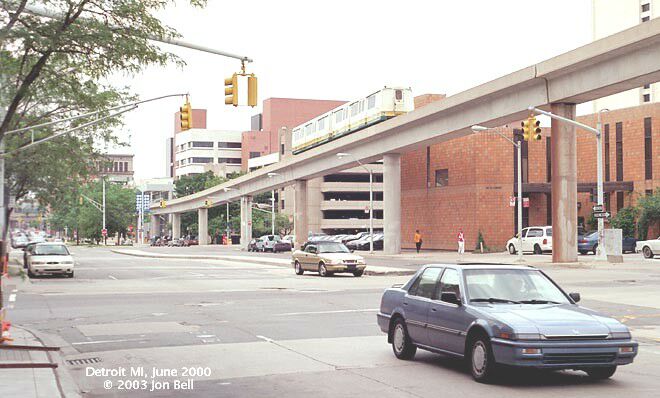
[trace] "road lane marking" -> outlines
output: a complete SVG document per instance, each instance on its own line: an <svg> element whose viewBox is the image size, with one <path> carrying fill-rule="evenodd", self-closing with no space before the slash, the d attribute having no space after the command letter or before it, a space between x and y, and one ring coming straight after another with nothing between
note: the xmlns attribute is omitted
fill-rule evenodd
<svg viewBox="0 0 660 398"><path fill-rule="evenodd" d="M274 343L274 340L270 338L264 336L258 335L254 336L269 343Z"/></svg>
<svg viewBox="0 0 660 398"><path fill-rule="evenodd" d="M81 345L96 344L113 343L122 342L139 341L143 341L147 339L120 339L118 340L107 340L93 341L75 342L70 344L75 345Z"/></svg>
<svg viewBox="0 0 660 398"><path fill-rule="evenodd" d="M117 280L117 278L112 275L108 275L109 278L113 280Z"/></svg>
<svg viewBox="0 0 660 398"><path fill-rule="evenodd" d="M15 302L16 300L16 294L12 293L13 294L10 294L8 299L10 303L11 302Z"/></svg>
<svg viewBox="0 0 660 398"><path fill-rule="evenodd" d="M306 315L330 314L345 313L349 313L372 312L376 312L380 309L351 309L349 310L340 310L322 311L302 312L298 312L284 313L274 314L274 316L285 316Z"/></svg>

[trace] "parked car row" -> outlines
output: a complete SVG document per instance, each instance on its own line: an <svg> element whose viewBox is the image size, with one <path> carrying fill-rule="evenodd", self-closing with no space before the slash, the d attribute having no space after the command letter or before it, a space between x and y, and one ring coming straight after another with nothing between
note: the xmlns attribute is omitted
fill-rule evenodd
<svg viewBox="0 0 660 398"><path fill-rule="evenodd" d="M197 236L192 236L190 235L185 237L179 238L173 238L170 236L155 236L151 238L150 242L150 246L157 246L180 247L186 247L195 245L199 244Z"/></svg>
<svg viewBox="0 0 660 398"><path fill-rule="evenodd" d="M281 252L291 251L293 238L290 234L286 240L278 235L265 235L256 239L252 239L248 244L248 251L258 252L263 252L270 251L274 253Z"/></svg>

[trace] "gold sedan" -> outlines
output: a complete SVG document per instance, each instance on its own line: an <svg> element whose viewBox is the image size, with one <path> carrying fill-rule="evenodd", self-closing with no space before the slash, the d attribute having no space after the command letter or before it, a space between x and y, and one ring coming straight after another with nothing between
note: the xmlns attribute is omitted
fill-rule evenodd
<svg viewBox="0 0 660 398"><path fill-rule="evenodd" d="M363 275L366 265L364 258L358 255L352 254L348 248L343 244L338 242L321 241L319 242L311 242L305 245L303 250L297 250L292 253L292 261L296 274L301 275L306 271L311 271L318 272L321 277L331 276L334 273L351 273L358 278Z"/></svg>

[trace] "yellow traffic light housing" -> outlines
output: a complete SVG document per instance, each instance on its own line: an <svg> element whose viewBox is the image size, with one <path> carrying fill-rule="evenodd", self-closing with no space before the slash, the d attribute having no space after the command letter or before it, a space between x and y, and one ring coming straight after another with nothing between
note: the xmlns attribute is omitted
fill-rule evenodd
<svg viewBox="0 0 660 398"><path fill-rule="evenodd" d="M247 103L248 101L248 106L254 107L257 106L257 77L252 74L248 76L248 98Z"/></svg>
<svg viewBox="0 0 660 398"><path fill-rule="evenodd" d="M166 206L166 201L164 199L160 199L160 201L159 205L161 208L165 208Z"/></svg>
<svg viewBox="0 0 660 398"><path fill-rule="evenodd" d="M186 102L180 109L180 125L181 131L184 131L193 128L192 117L192 109L189 101L187 99Z"/></svg>
<svg viewBox="0 0 660 398"><path fill-rule="evenodd" d="M82 205L83 205L83 198L81 195L79 198L79 204Z"/></svg>
<svg viewBox="0 0 660 398"><path fill-rule="evenodd" d="M530 124L530 120L529 118L521 122L522 129L523 135L522 133L524 141L529 141L531 133Z"/></svg>
<svg viewBox="0 0 660 398"><path fill-rule="evenodd" d="M213 203L212 201L207 199L207 200L204 201L204 207L211 207Z"/></svg>
<svg viewBox="0 0 660 398"><path fill-rule="evenodd" d="M238 81L238 76L235 72L230 78L226 78L224 82L225 86L225 104L228 105L238 106L238 89L237 85Z"/></svg>
<svg viewBox="0 0 660 398"><path fill-rule="evenodd" d="M533 117L530 117L530 124L532 128L532 132L534 140L541 140L542 138L542 130L540 127L540 121L535 119L537 118Z"/></svg>

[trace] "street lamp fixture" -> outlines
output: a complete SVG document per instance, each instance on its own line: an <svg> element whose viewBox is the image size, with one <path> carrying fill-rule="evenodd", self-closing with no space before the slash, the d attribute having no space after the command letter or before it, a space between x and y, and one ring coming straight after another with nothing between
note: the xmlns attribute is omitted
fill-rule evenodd
<svg viewBox="0 0 660 398"><path fill-rule="evenodd" d="M347 157L353 157L357 163L369 173L369 217L370 249L370 254L373 254L374 250L373 241L374 236L373 227L373 170L367 167L358 159L351 154L347 153L340 152L335 155L340 159Z"/></svg>
<svg viewBox="0 0 660 398"><path fill-rule="evenodd" d="M522 237L522 217L523 197L522 178L521 155L521 141L515 141L503 134L498 130L494 128L490 128L478 125L473 125L471 128L473 132L477 133L482 132L491 131L495 132L508 141L517 148L517 175L518 197L517 199L518 203L517 209L518 239L518 248L517 252L518 256L518 261L523 262Z"/></svg>

